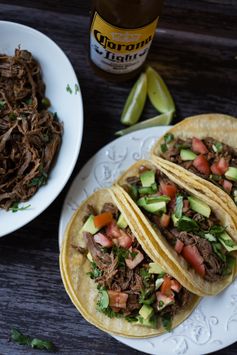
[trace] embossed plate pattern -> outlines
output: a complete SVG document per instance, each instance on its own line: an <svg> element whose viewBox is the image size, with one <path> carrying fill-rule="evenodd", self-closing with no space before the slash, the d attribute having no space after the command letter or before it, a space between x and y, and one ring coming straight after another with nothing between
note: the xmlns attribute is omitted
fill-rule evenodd
<svg viewBox="0 0 237 355"><path fill-rule="evenodd" d="M129 346L150 354L168 355L197 354L204 354L218 350L231 344L237 341L236 327L237 317L237 280L219 295L214 297L204 298L196 309L188 319L170 333L152 338L138 340L115 336L116 339ZM155 128L151 128L132 133L117 139L103 148L89 160L75 179L69 191L64 203L60 220L59 233L59 244L61 244L66 226L72 215L82 201L94 191L103 187L109 187L116 178L133 163L139 159L148 158L150 149L154 142L159 137L166 131L168 127L159 127Z"/></svg>

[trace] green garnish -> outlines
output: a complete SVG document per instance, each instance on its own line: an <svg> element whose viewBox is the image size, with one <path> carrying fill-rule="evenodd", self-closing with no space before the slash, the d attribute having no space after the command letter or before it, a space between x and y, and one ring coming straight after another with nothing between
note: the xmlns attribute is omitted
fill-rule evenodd
<svg viewBox="0 0 237 355"><path fill-rule="evenodd" d="M210 233L216 237L220 236L224 231L225 233L226 228L218 225L214 225L209 229L209 233Z"/></svg>
<svg viewBox="0 0 237 355"><path fill-rule="evenodd" d="M212 180L215 181L220 181L218 180L222 179L222 177L218 175L212 174L208 177Z"/></svg>
<svg viewBox="0 0 237 355"><path fill-rule="evenodd" d="M66 89L66 91L70 93L71 95L73 92L73 91L70 86L71 85L67 84Z"/></svg>
<svg viewBox="0 0 237 355"><path fill-rule="evenodd" d="M164 139L165 143L168 144L174 140L174 135L170 133L166 133L168 134L165 134Z"/></svg>
<svg viewBox="0 0 237 355"><path fill-rule="evenodd" d="M47 181L48 177L48 175L44 170L42 166L43 165L40 165L39 170L40 175L39 176L34 178L29 182L29 186L35 186L39 187L45 185Z"/></svg>
<svg viewBox="0 0 237 355"><path fill-rule="evenodd" d="M159 302L159 307L163 307L164 305L164 303L161 299Z"/></svg>
<svg viewBox="0 0 237 355"><path fill-rule="evenodd" d="M212 241L216 242L217 240L215 236L214 236L210 233L204 233L203 236L204 238L211 242L214 242Z"/></svg>
<svg viewBox="0 0 237 355"><path fill-rule="evenodd" d="M216 153L220 153L222 151L223 147L222 143L218 142L217 142L213 144L212 147L214 152Z"/></svg>
<svg viewBox="0 0 237 355"><path fill-rule="evenodd" d="M152 276L149 272L149 268L141 268L140 271L140 275L142 278L143 283L146 288L149 287L151 280Z"/></svg>
<svg viewBox="0 0 237 355"><path fill-rule="evenodd" d="M3 109L6 103L5 101L1 100L0 101L0 109Z"/></svg>
<svg viewBox="0 0 237 355"><path fill-rule="evenodd" d="M45 99L44 97L41 101L42 104L46 109L50 107L51 105L50 100L49 99L45 97Z"/></svg>
<svg viewBox="0 0 237 355"><path fill-rule="evenodd" d="M125 265L125 259L128 258L129 254L130 254L129 250L119 247L115 246L114 246L113 246L112 250L114 254L118 259L118 266L120 267L124 267Z"/></svg>
<svg viewBox="0 0 237 355"><path fill-rule="evenodd" d="M136 186L135 185L131 185L129 189L129 194L132 198L132 199L136 201L138 197L138 190Z"/></svg>
<svg viewBox="0 0 237 355"><path fill-rule="evenodd" d="M110 318L120 318L122 315L122 313L113 311L109 306L106 308L105 309L99 308L98 304L97 306L97 310L101 312Z"/></svg>
<svg viewBox="0 0 237 355"><path fill-rule="evenodd" d="M176 198L176 204L175 213L175 217L179 219L182 217L183 205L183 196L179 195Z"/></svg>
<svg viewBox="0 0 237 355"><path fill-rule="evenodd" d="M177 226L178 230L182 231L193 232L191 231L196 231L200 228L199 227L197 223L197 222L188 217L184 216L182 216L177 222Z"/></svg>
<svg viewBox="0 0 237 355"><path fill-rule="evenodd" d="M25 345L35 349L42 350L55 351L56 349L55 345L50 341L36 338L32 338L23 334L18 330L16 329L12 329L11 331L10 338L11 340L20 345Z"/></svg>
<svg viewBox="0 0 237 355"><path fill-rule="evenodd" d="M138 320L138 318L137 317L129 316L125 316L125 319L129 322L131 323L139 321Z"/></svg>
<svg viewBox="0 0 237 355"><path fill-rule="evenodd" d="M164 143L162 144L161 145L161 149L162 153L165 153L168 149L167 145Z"/></svg>
<svg viewBox="0 0 237 355"><path fill-rule="evenodd" d="M91 279L95 279L101 276L102 276L102 272L97 266L95 262L91 262L91 270L92 271L88 272L88 276L89 275Z"/></svg>
<svg viewBox="0 0 237 355"><path fill-rule="evenodd" d="M32 98L30 98L23 101L28 105L31 105L33 102Z"/></svg>
<svg viewBox="0 0 237 355"><path fill-rule="evenodd" d="M219 243L212 243L213 251L218 255L221 260L225 262L226 260L226 256L222 251L222 245Z"/></svg>
<svg viewBox="0 0 237 355"><path fill-rule="evenodd" d="M162 317L162 319L161 317L163 327L169 332L171 331L172 323L172 317L170 313L165 313Z"/></svg>
<svg viewBox="0 0 237 355"><path fill-rule="evenodd" d="M227 275L231 274L233 269L235 266L236 262L236 258L232 257L231 255L227 255L226 258L226 263L225 267L222 272L222 275Z"/></svg>
<svg viewBox="0 0 237 355"><path fill-rule="evenodd" d="M19 202L14 202L9 209L10 210L14 213L20 211L22 211L27 209L32 205L30 205L19 207Z"/></svg>
<svg viewBox="0 0 237 355"><path fill-rule="evenodd" d="M75 84L75 96L80 90L79 85L77 84Z"/></svg>
<svg viewBox="0 0 237 355"><path fill-rule="evenodd" d="M142 304L148 305L152 304L155 300L156 298L154 293L154 289L153 287L149 287L151 288L141 290L141 293L139 297L139 303Z"/></svg>
<svg viewBox="0 0 237 355"><path fill-rule="evenodd" d="M10 120L14 121L14 119L15 121L17 117L15 113L11 112L9 115Z"/></svg>

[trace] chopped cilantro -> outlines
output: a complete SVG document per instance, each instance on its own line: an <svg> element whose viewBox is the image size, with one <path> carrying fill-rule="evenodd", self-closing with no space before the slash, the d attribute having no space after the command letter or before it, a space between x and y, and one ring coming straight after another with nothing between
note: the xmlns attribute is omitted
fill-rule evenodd
<svg viewBox="0 0 237 355"><path fill-rule="evenodd" d="M9 115L9 119L13 121L16 120L17 117L15 113L11 112Z"/></svg>
<svg viewBox="0 0 237 355"><path fill-rule="evenodd" d="M236 258L232 257L231 255L227 255L226 258L226 263L225 267L222 272L222 275L228 275L232 273L232 271L236 264Z"/></svg>
<svg viewBox="0 0 237 355"><path fill-rule="evenodd" d="M147 268L141 268L140 271L140 275L142 278L143 283L145 287L149 287L149 286L151 282L152 276L153 275L149 273L149 269Z"/></svg>
<svg viewBox="0 0 237 355"><path fill-rule="evenodd" d="M222 245L219 243L212 243L213 251L216 252L214 253L218 255L221 260L225 262L226 260L226 256L222 251Z"/></svg>
<svg viewBox="0 0 237 355"><path fill-rule="evenodd" d="M67 89L65 90L71 94L73 93L73 92L69 84L67 84L66 88Z"/></svg>
<svg viewBox="0 0 237 355"><path fill-rule="evenodd" d="M163 307L164 305L164 303L161 299L159 302L159 307Z"/></svg>
<svg viewBox="0 0 237 355"><path fill-rule="evenodd" d="M141 291L141 293L139 297L139 303L142 304L149 305L153 303L154 303L154 302L156 298L154 292L154 288L152 287L149 288L144 290L143 288Z"/></svg>
<svg viewBox="0 0 237 355"><path fill-rule="evenodd" d="M40 175L34 178L29 182L29 186L37 186L39 187L45 185L47 181L48 177L48 175L44 170L42 166L43 165L40 165L39 170Z"/></svg>
<svg viewBox="0 0 237 355"><path fill-rule="evenodd" d="M12 329L11 332L10 337L11 341L12 341L20 345L26 345L32 348L33 348L41 350L55 351L56 349L55 345L50 341L36 338L32 338L23 334L18 330L16 329Z"/></svg>
<svg viewBox="0 0 237 355"><path fill-rule="evenodd" d="M210 233L216 237L220 236L224 231L225 233L226 227L223 227L219 225L214 225L209 229L209 233Z"/></svg>
<svg viewBox="0 0 237 355"><path fill-rule="evenodd" d="M75 96L80 90L79 85L77 84L75 84Z"/></svg>
<svg viewBox="0 0 237 355"><path fill-rule="evenodd" d="M44 97L41 101L42 104L46 109L50 107L51 105L50 100L49 99L45 97L45 99Z"/></svg>
<svg viewBox="0 0 237 355"><path fill-rule="evenodd" d="M162 317L162 319L161 317L163 327L169 332L171 331L172 323L172 317L170 313L165 313Z"/></svg>
<svg viewBox="0 0 237 355"><path fill-rule="evenodd" d="M97 306L97 310L101 312L110 318L118 318L122 316L122 313L113 311L109 306L107 308L103 309L98 306L98 303Z"/></svg>
<svg viewBox="0 0 237 355"><path fill-rule="evenodd" d="M30 205L19 207L19 202L14 202L9 209L10 210L14 213L20 211L22 211L27 209L32 205Z"/></svg>
<svg viewBox="0 0 237 355"><path fill-rule="evenodd" d="M168 149L167 145L164 143L162 144L161 145L161 149L162 153L165 153Z"/></svg>
<svg viewBox="0 0 237 355"><path fill-rule="evenodd" d="M95 279L101 276L102 276L102 272L97 266L95 262L92 262L91 265L91 271L87 274L89 275L91 279Z"/></svg>
<svg viewBox="0 0 237 355"><path fill-rule="evenodd" d="M174 140L174 135L170 133L166 133L168 134L165 134L164 139L165 143L168 144Z"/></svg>
<svg viewBox="0 0 237 355"><path fill-rule="evenodd" d="M218 142L215 142L212 146L214 152L216 153L220 153L221 152L223 147L222 143Z"/></svg>
<svg viewBox="0 0 237 355"><path fill-rule="evenodd" d="M0 109L3 109L6 103L5 101L1 100L0 101Z"/></svg>
<svg viewBox="0 0 237 355"><path fill-rule="evenodd" d="M134 316L125 316L125 319L129 322L131 323L139 321L138 320L138 318Z"/></svg>
<svg viewBox="0 0 237 355"><path fill-rule="evenodd" d="M200 228L199 227L197 223L197 222L188 217L184 216L183 216L178 220L177 224L178 230L182 231L193 232L191 231L196 231Z"/></svg>
<svg viewBox="0 0 237 355"><path fill-rule="evenodd" d="M129 251L129 250L119 247L115 246L114 245L112 249L115 256L117 256L118 260L118 266L120 267L124 267L125 265L125 259L128 258L130 252Z"/></svg>

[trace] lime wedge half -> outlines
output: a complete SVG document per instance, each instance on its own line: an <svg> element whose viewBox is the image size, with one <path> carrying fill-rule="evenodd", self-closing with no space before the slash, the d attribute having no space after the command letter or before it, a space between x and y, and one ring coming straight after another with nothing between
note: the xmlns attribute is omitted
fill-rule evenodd
<svg viewBox="0 0 237 355"><path fill-rule="evenodd" d="M121 117L121 122L126 125L132 125L136 123L139 119L143 110L146 99L147 93L147 78L145 73L142 73L134 85L126 101Z"/></svg>
<svg viewBox="0 0 237 355"><path fill-rule="evenodd" d="M174 112L172 111L173 112L168 112L154 117L138 123L132 126L122 130L116 132L115 135L122 136L129 133L145 128L154 127L164 125L169 125L171 122Z"/></svg>
<svg viewBox="0 0 237 355"><path fill-rule="evenodd" d="M148 95L150 100L152 104L159 112L164 113L168 112L175 111L175 105L172 97L166 85L161 77L153 68L149 67L148 67L146 71L148 84Z"/></svg>

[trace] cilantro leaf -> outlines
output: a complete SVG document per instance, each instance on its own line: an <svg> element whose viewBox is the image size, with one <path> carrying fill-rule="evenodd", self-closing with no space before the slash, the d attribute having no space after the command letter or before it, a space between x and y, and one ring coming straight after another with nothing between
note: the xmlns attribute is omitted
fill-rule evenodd
<svg viewBox="0 0 237 355"><path fill-rule="evenodd" d="M163 327L169 332L171 331L172 325L172 317L170 313L165 313L162 317L162 319L161 317Z"/></svg>
<svg viewBox="0 0 237 355"><path fill-rule="evenodd" d="M14 213L20 211L22 211L27 209L32 205L28 205L20 207L19 206L19 202L14 202L9 209L10 210Z"/></svg>
<svg viewBox="0 0 237 355"><path fill-rule="evenodd" d="M198 225L197 222L188 217L184 216L183 216L178 220L177 225L178 230L183 231L191 232L200 230Z"/></svg>
<svg viewBox="0 0 237 355"><path fill-rule="evenodd" d="M102 276L102 272L97 266L95 262L91 262L91 270L92 271L88 272L88 276L89 275L91 279L95 279L101 276Z"/></svg>
<svg viewBox="0 0 237 355"><path fill-rule="evenodd" d="M6 102L2 100L0 100L0 109L3 109L5 105Z"/></svg>
<svg viewBox="0 0 237 355"><path fill-rule="evenodd" d="M170 133L166 133L168 134L165 134L164 139L165 143L168 144L174 140L174 135Z"/></svg>
<svg viewBox="0 0 237 355"><path fill-rule="evenodd" d="M56 349L55 345L50 341L36 338L32 338L23 334L18 330L16 329L12 329L11 331L10 338L11 340L20 345L25 345L35 349L42 350L55 351Z"/></svg>
<svg viewBox="0 0 237 355"><path fill-rule="evenodd" d="M67 84L66 88L67 89L65 90L71 94L73 93L73 92L69 84Z"/></svg>

